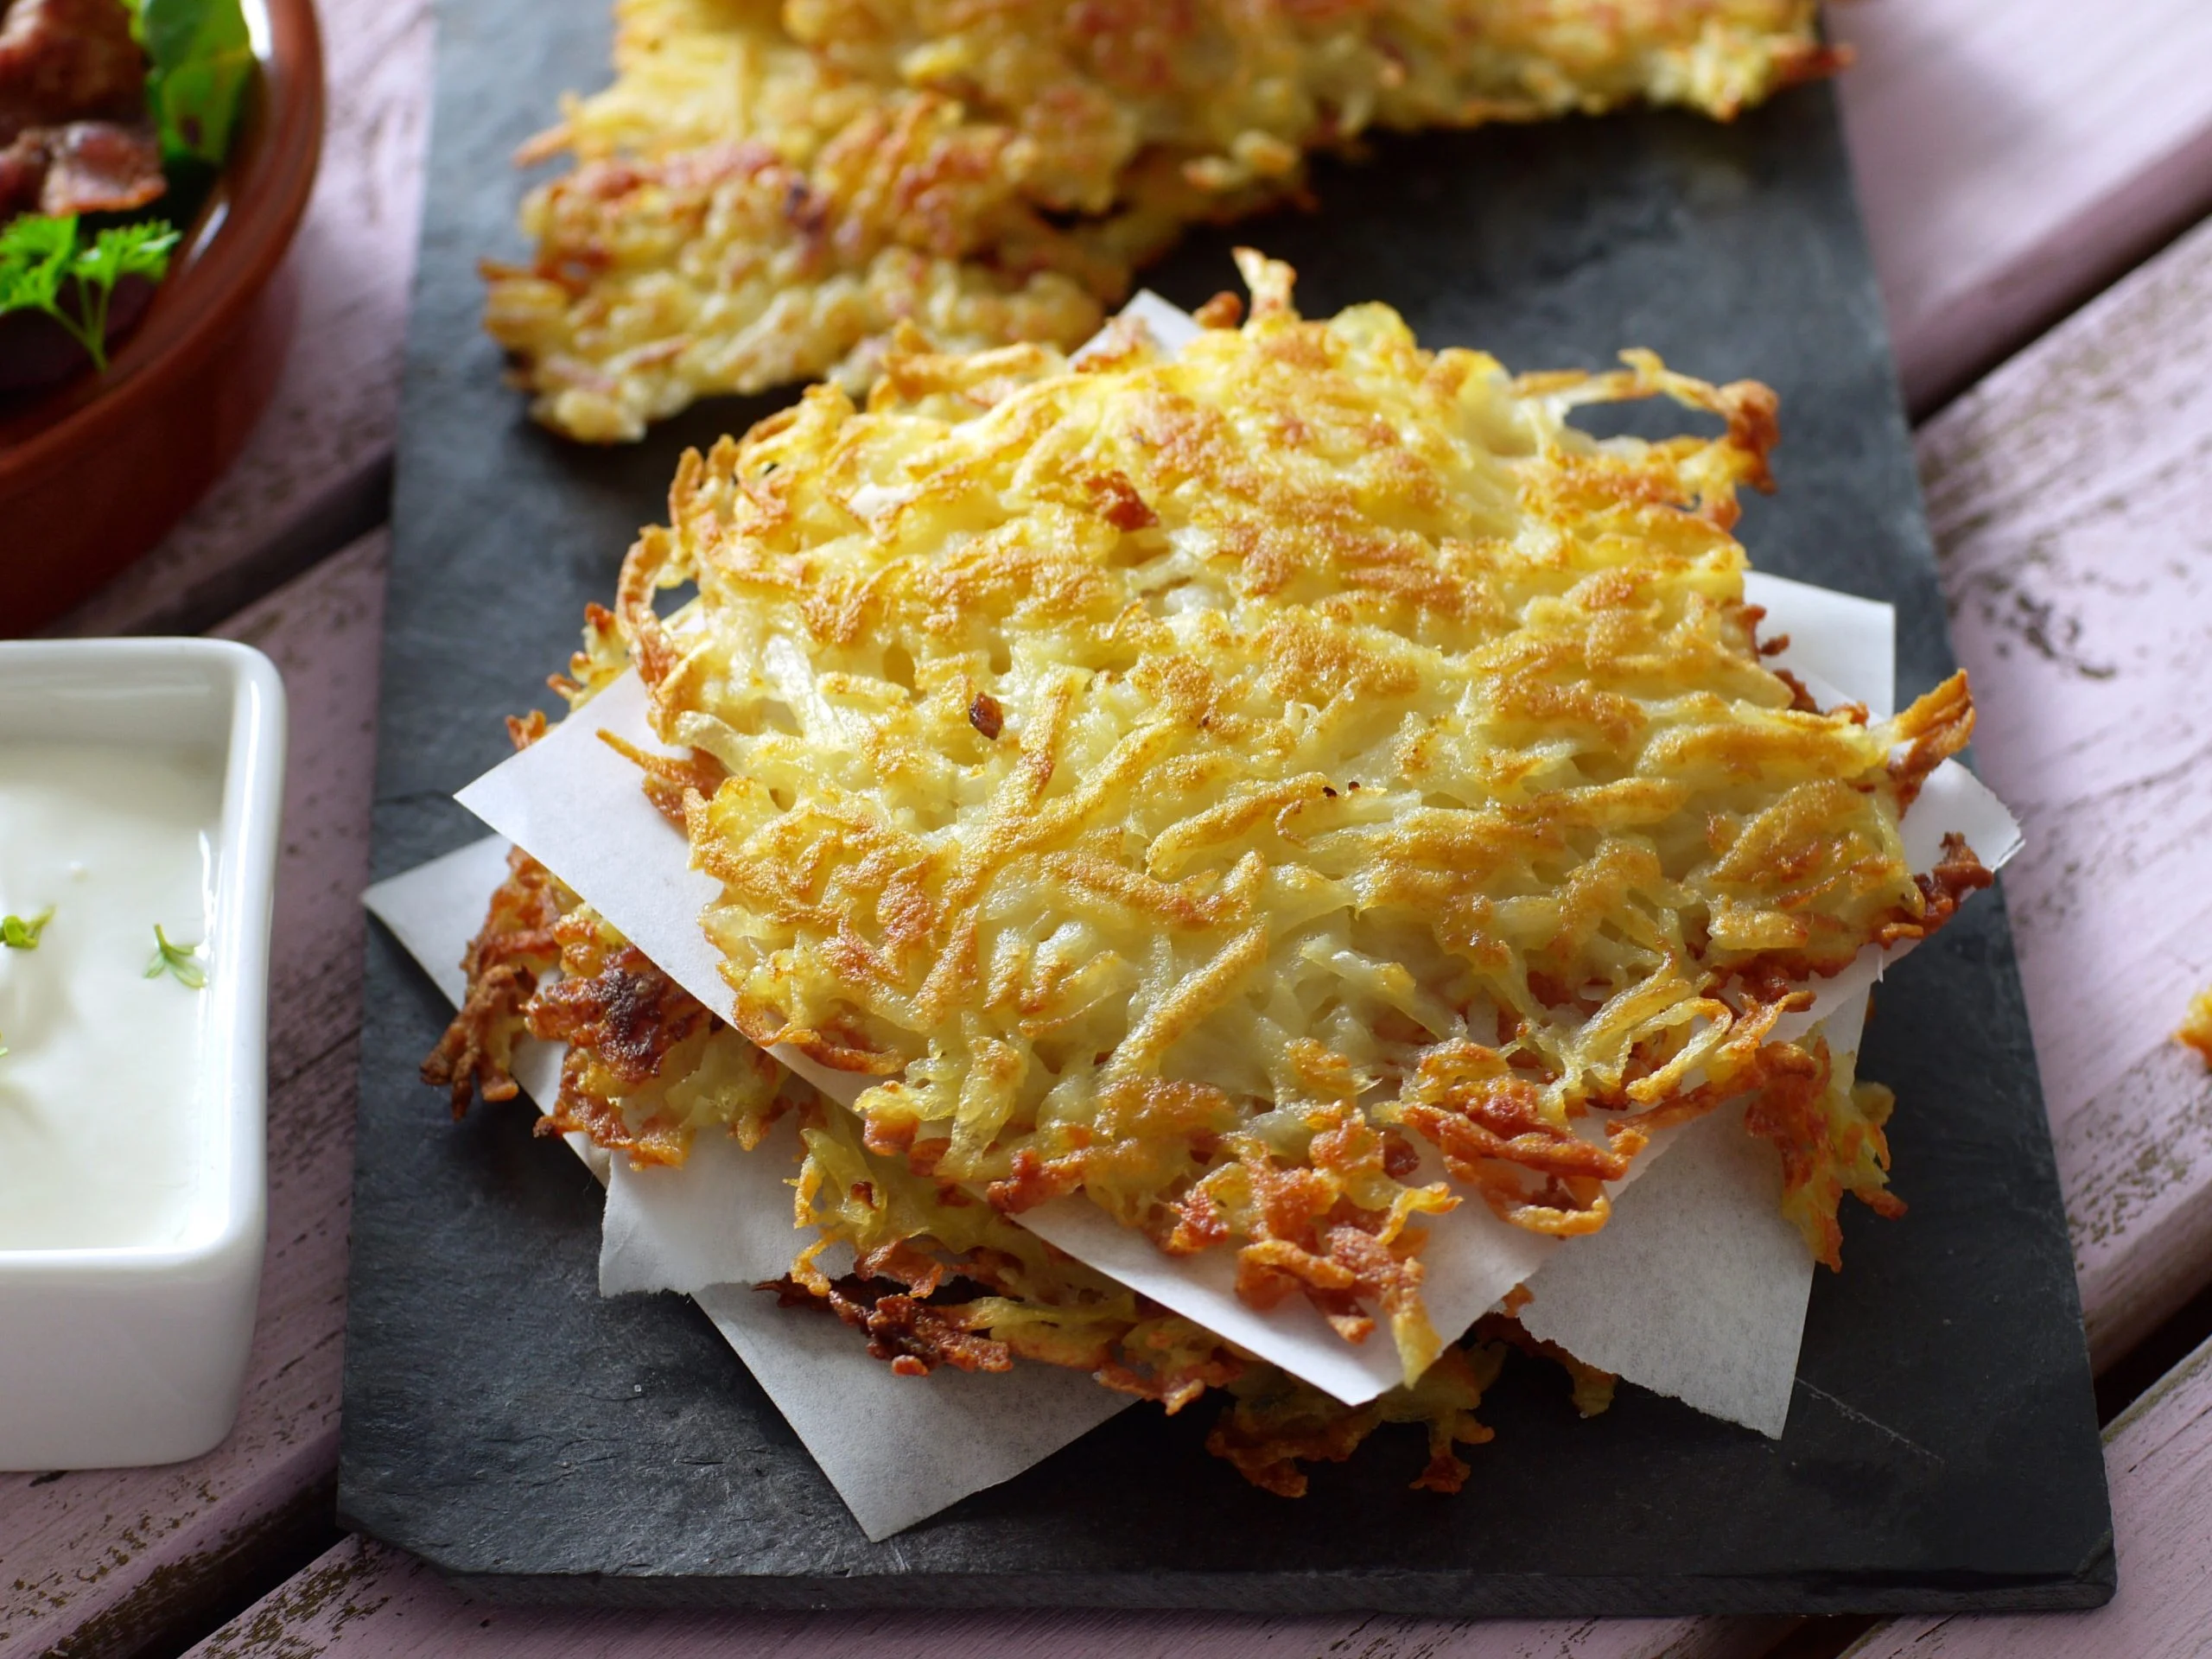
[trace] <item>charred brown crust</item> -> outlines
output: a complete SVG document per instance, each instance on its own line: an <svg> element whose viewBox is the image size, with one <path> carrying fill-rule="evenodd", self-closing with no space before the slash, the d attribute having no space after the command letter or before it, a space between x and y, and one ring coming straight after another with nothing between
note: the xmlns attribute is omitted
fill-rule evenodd
<svg viewBox="0 0 2212 1659"><path fill-rule="evenodd" d="M1304 1497L1308 1488L1308 1477L1300 1465L1317 1462L1342 1463L1349 1459L1380 1423L1351 1408L1306 1426L1276 1427L1253 1421L1236 1406L1224 1410L1206 1439L1208 1452L1229 1463L1250 1484L1279 1497ZM1435 1489L1458 1491L1457 1483Z"/></svg>
<svg viewBox="0 0 2212 1659"><path fill-rule="evenodd" d="M492 896L486 920L462 961L468 987L463 1005L420 1069L424 1083L448 1090L455 1118L462 1116L479 1089L487 1101L512 1100L518 1090L511 1073L512 1043L524 1028L524 1012L543 975L557 963L561 950L554 931L563 914L562 888L548 871L518 848L508 855L509 875Z"/></svg>
<svg viewBox="0 0 2212 1659"><path fill-rule="evenodd" d="M1923 925L1929 932L1947 923L1969 893L1994 885L1995 874L1982 865L1962 836L1951 832L1943 837L1942 858L1931 871L1915 879L1929 906Z"/></svg>
<svg viewBox="0 0 2212 1659"><path fill-rule="evenodd" d="M1898 715L1894 730L1906 744L1905 752L1891 761L1889 770L1897 788L1900 812L1910 807L1929 772L1967 746L1974 728L1975 715L1967 674L1961 670L1918 699Z"/></svg>
<svg viewBox="0 0 2212 1659"><path fill-rule="evenodd" d="M530 1009L529 1027L533 1035L583 1050L621 1082L634 1086L656 1077L668 1052L712 1024L713 1015L634 947L626 944L614 950L599 972L589 977L568 976L543 988Z"/></svg>
<svg viewBox="0 0 2212 1659"><path fill-rule="evenodd" d="M784 1307L810 1307L833 1313L848 1325L866 1333L869 1355L887 1363L900 1376L920 1376L945 1363L961 1370L1003 1372L1012 1368L1013 1354L1006 1344L975 1335L951 1316L892 1283L851 1275L830 1282L827 1294L819 1296L789 1276L758 1287L774 1294Z"/></svg>
<svg viewBox="0 0 2212 1659"><path fill-rule="evenodd" d="M1502 1350L1494 1343L1473 1341L1445 1350L1421 1382L1357 1408L1344 1406L1307 1385L1276 1375L1231 1390L1236 1396L1217 1420L1206 1442L1209 1452L1230 1463L1250 1483L1281 1497L1302 1497L1308 1489L1304 1463L1346 1461L1374 1432L1389 1423L1421 1424L1427 1433L1428 1457L1410 1488L1447 1494L1459 1491L1471 1471L1453 1446L1486 1443L1493 1433L1471 1415L1497 1370Z"/></svg>
<svg viewBox="0 0 2212 1659"><path fill-rule="evenodd" d="M640 769L640 785L648 800L669 823L680 830L686 827L687 798L691 795L710 796L728 775L725 768L710 755L694 750L681 755L647 753L611 733L601 732L601 739Z"/></svg>

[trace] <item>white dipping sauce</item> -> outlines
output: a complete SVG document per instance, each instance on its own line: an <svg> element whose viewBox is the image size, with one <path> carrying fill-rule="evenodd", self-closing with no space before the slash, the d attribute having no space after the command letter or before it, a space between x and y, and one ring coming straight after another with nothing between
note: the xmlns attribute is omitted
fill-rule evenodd
<svg viewBox="0 0 2212 1659"><path fill-rule="evenodd" d="M223 785L218 751L0 741L0 912L29 919L53 907L36 950L0 950L0 1249L141 1248L186 1243L205 1206L218 1155L206 1077L209 998L224 967L219 941L207 941ZM210 989L192 990L170 974L147 977L157 922L176 945L200 944Z"/></svg>

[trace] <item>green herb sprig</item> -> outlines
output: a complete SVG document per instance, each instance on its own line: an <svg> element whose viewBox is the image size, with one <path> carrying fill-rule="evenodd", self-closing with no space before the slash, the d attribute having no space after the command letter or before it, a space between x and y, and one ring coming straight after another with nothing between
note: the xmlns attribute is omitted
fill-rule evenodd
<svg viewBox="0 0 2212 1659"><path fill-rule="evenodd" d="M54 914L54 908L49 905L43 912L28 918L9 914L0 918L0 947L26 950L37 950L42 932ZM0 1037L0 1057L5 1057L10 1051L3 1039Z"/></svg>
<svg viewBox="0 0 2212 1659"><path fill-rule="evenodd" d="M219 165L226 159L245 91L258 68L240 0L124 0L132 13L132 33L149 56L148 101L166 155Z"/></svg>
<svg viewBox="0 0 2212 1659"><path fill-rule="evenodd" d="M188 988L197 990L204 988L207 982L206 965L200 958L200 945L180 945L168 940L161 925L156 923L154 929L157 947L145 970L145 978L156 978L168 972Z"/></svg>
<svg viewBox="0 0 2212 1659"><path fill-rule="evenodd" d="M115 286L125 276L140 276L157 283L165 275L180 235L166 221L154 220L101 230L87 246L83 241L77 217L24 214L0 227L0 315L31 310L49 315L87 352L97 371L105 372L109 312Z"/></svg>

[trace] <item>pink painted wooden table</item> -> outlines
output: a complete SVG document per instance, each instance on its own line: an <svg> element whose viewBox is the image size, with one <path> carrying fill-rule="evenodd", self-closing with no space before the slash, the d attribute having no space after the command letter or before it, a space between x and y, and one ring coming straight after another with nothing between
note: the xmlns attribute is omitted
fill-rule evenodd
<svg viewBox="0 0 2212 1659"><path fill-rule="evenodd" d="M2004 365L1922 429L1921 448L1958 645L1985 709L1980 764L2028 820L2031 849L2007 877L2096 1357L2122 1376L2204 1313L2184 1306L2212 1277L2212 1079L2164 1039L2190 984L2212 983L2212 724L2193 674L2212 639L2212 237L2199 231L2077 308L2212 205L2212 10L2198 1L1851 0L1834 20L1862 60L1843 85L1847 122L1906 385L1923 410L1999 362ZM272 1006L270 1255L255 1363L241 1427L216 1453L178 1469L0 1478L0 1656L180 1652L242 1654L499 1652L951 1655L982 1648L1230 1656L1758 1656L1784 1627L1713 1620L1464 1626L1370 1617L1288 1622L1076 1614L907 1619L529 1618L469 1606L405 1560L347 1540L323 1554L334 1459L353 1070L381 582L380 519L423 153L431 47L425 0L324 0L334 105L326 169L300 248L309 310L283 392L244 461L162 549L63 624L79 633L207 625L264 645L286 672L295 724ZM2212 1365L2169 1377L2112 1445L2123 1556L2122 1602L2070 1628L2117 1656L2151 1652L2145 1608L2205 1611L2181 1592L2212 1560L2212 1515L2181 1505L2211 1453ZM1868 1653L2021 1652L2036 1631L1960 1622L1872 1634Z"/></svg>

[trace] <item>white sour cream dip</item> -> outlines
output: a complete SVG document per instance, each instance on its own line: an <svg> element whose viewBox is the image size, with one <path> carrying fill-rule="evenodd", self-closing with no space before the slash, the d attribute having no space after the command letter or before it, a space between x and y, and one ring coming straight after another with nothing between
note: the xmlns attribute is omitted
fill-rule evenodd
<svg viewBox="0 0 2212 1659"><path fill-rule="evenodd" d="M35 950L0 949L0 1250L157 1247L188 1243L213 1205L217 1154L206 1077L211 990L224 967L220 940L208 940L223 784L219 751L0 741L0 913L28 919L52 908ZM147 977L157 922L176 945L198 944L211 989L191 989L169 973Z"/></svg>

